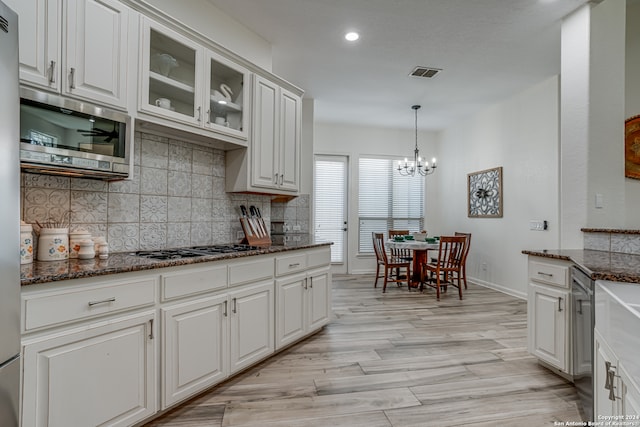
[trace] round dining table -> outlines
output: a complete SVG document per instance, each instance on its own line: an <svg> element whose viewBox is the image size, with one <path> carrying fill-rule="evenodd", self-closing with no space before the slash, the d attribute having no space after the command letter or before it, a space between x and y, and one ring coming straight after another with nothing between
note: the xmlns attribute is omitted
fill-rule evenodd
<svg viewBox="0 0 640 427"><path fill-rule="evenodd" d="M439 251L439 241L431 243L425 241L409 240L397 241L393 239L388 239L385 244L388 248L395 249L411 249L413 254L412 279L411 277L412 287L417 287L421 281L421 265L428 263L428 251L432 250Z"/></svg>

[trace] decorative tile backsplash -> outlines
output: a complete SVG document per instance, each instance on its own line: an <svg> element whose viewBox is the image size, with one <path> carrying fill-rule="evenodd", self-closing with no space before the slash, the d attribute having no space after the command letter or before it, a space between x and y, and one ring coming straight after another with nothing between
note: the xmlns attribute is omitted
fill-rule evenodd
<svg viewBox="0 0 640 427"><path fill-rule="evenodd" d="M628 232L619 231L621 232L610 231L609 232L601 231L595 232L584 232L584 248L586 249L606 251L640 255L640 233Z"/></svg>
<svg viewBox="0 0 640 427"><path fill-rule="evenodd" d="M284 230L287 232L293 232L310 233L310 195L301 195L296 198L288 202L273 202L271 205L271 220L284 222Z"/></svg>
<svg viewBox="0 0 640 427"><path fill-rule="evenodd" d="M220 150L154 135L135 132L134 174L131 180L109 182L82 178L73 178L23 173L21 185L21 206L22 218L27 224L61 218L66 212L70 212L70 230L86 229L93 235L106 237L111 251L116 252L235 242L243 236L238 219L240 204L257 206L268 223L271 217L271 196L225 193L225 152ZM275 210L281 209L283 218L289 218L306 232L309 228L309 196L301 196L288 203L274 203Z"/></svg>

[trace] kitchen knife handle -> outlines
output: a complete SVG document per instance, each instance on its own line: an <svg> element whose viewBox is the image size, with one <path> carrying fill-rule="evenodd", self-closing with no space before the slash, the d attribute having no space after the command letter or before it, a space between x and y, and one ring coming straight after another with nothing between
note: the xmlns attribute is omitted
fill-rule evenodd
<svg viewBox="0 0 640 427"><path fill-rule="evenodd" d="M72 67L70 69L70 76L69 74L70 82L70 89L75 89L75 69L76 68Z"/></svg>
<svg viewBox="0 0 640 427"><path fill-rule="evenodd" d="M55 71L56 61L52 61L54 60L50 61L49 74L49 83L55 83L56 80L55 75Z"/></svg>

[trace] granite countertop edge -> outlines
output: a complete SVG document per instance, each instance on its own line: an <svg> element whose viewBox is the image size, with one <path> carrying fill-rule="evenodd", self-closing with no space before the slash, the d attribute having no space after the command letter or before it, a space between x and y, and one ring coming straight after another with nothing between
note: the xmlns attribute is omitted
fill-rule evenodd
<svg viewBox="0 0 640 427"><path fill-rule="evenodd" d="M522 254L572 262L587 273L594 280L604 280L618 282L635 283L640 284L640 255L613 252L581 249L569 249L565 250L551 249L545 249L541 250L523 250Z"/></svg>
<svg viewBox="0 0 640 427"><path fill-rule="evenodd" d="M243 252L209 255L197 257L166 260L157 260L139 257L131 252L113 253L105 260L95 258L86 260L74 259L44 262L40 261L21 265L21 286L26 286L68 280L102 276L114 274L148 270L221 261L253 256L278 253L296 250L313 248L332 245L332 242L310 242L306 243L297 243L285 245L274 245Z"/></svg>
<svg viewBox="0 0 640 427"><path fill-rule="evenodd" d="M621 229L601 228L582 228L581 230L582 232L595 233L601 233L622 234L640 234L640 230L628 229Z"/></svg>

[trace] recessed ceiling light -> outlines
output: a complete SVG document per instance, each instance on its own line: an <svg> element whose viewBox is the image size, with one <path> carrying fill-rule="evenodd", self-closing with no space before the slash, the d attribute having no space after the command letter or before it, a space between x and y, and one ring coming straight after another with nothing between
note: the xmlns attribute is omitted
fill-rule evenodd
<svg viewBox="0 0 640 427"><path fill-rule="evenodd" d="M356 32L349 32L345 34L345 39L348 41L355 41L359 39L359 34Z"/></svg>

